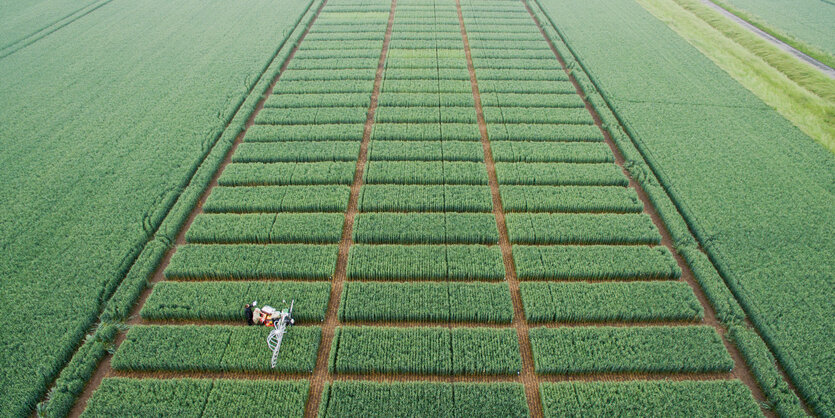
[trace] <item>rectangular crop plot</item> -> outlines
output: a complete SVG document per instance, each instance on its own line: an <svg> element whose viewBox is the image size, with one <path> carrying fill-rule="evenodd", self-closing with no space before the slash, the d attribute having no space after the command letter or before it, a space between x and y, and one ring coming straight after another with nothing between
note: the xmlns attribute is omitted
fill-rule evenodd
<svg viewBox="0 0 835 418"><path fill-rule="evenodd" d="M294 319L303 322L320 321L324 320L329 300L331 284L322 282L176 282L164 281L155 285L151 294L143 306L141 312L142 318L149 320L193 320L216 321L239 321L244 324L243 305L256 300L263 305L271 305L279 308L282 300L290 301L295 300L293 314Z"/></svg>
<svg viewBox="0 0 835 418"><path fill-rule="evenodd" d="M370 161L364 176L366 184L448 184L487 185L487 172L486 167L483 163L469 162L459 162L437 161L428 162L420 161Z"/></svg>
<svg viewBox="0 0 835 418"><path fill-rule="evenodd" d="M354 124L333 124L311 125L254 125L249 128L244 138L245 142L270 142L323 141L361 141L363 135L364 123L358 123Z"/></svg>
<svg viewBox="0 0 835 418"><path fill-rule="evenodd" d="M351 247L347 269L347 278L355 280L503 280L505 273L500 250L497 246L469 245L370 245L357 244Z"/></svg>
<svg viewBox="0 0 835 418"><path fill-rule="evenodd" d="M588 142L597 141L603 141L603 134L597 126L586 124L565 125L545 124L525 124L521 123L509 124L504 124L492 123L487 125L488 135L491 140L504 141L554 141L567 142L584 141Z"/></svg>
<svg viewBox="0 0 835 418"><path fill-rule="evenodd" d="M549 108L531 107L484 107L484 113L485 119L488 124L544 124L548 127L561 127L565 125L570 126L593 126L594 121L588 111L584 108L553 107Z"/></svg>
<svg viewBox="0 0 835 418"><path fill-rule="evenodd" d="M356 162L324 162L294 163L233 163L226 166L217 182L221 186L247 186L270 185L316 185L339 184L348 185L352 183L356 166Z"/></svg>
<svg viewBox="0 0 835 418"><path fill-rule="evenodd" d="M629 411L637 416L652 417L667 417L671 416L690 417L760 417L762 414L748 387L738 380L727 381L643 381L621 382L565 382L541 384L540 391L545 417L555 417L570 416L580 411L590 416L617 416Z"/></svg>
<svg viewBox="0 0 835 418"><path fill-rule="evenodd" d="M675 282L591 283L525 282L520 284L520 293L526 318L530 322L594 322L617 321L690 321L703 318L703 309L689 285L680 281Z"/></svg>
<svg viewBox="0 0 835 418"><path fill-rule="evenodd" d="M444 185L366 185L361 188L358 205L362 212L384 211L413 212L490 212L492 208L492 199L489 187L483 186Z"/></svg>
<svg viewBox="0 0 835 418"><path fill-rule="evenodd" d="M265 101L264 108L286 108L291 109L303 107L343 107L347 106L368 108L370 105L370 93L304 93L302 94L279 94L270 95ZM327 73L336 76L340 75L340 71L328 71ZM294 73L303 74L309 74L311 71L294 71ZM372 71L362 70L368 72L373 80L374 74ZM288 72L281 76L286 77Z"/></svg>
<svg viewBox="0 0 835 418"><path fill-rule="evenodd" d="M336 329L330 355L329 370L336 373L396 373L449 375L484 374L490 375L503 374L515 374L521 371L521 358L519 352L518 339L515 329L473 328L414 327L404 328L372 327L359 327L345 326Z"/></svg>
<svg viewBox="0 0 835 418"><path fill-rule="evenodd" d="M344 215L339 213L265 213L243 214L221 214L201 213L195 219L186 233L186 241L190 243L257 243L261 244L298 243L335 243L340 240L344 221Z"/></svg>
<svg viewBox="0 0 835 418"><path fill-rule="evenodd" d="M332 277L335 269L338 245L299 245L295 244L275 245L250 245L240 244L218 245L187 244L178 247L165 271L166 279L191 280L215 280L294 279L326 280Z"/></svg>
<svg viewBox="0 0 835 418"><path fill-rule="evenodd" d="M349 186L341 185L328 185L300 186L252 186L230 187L221 186L213 188L203 207L204 211L209 213L228 212L238 213L255 212L277 212L281 211L296 212L344 212L347 208L350 191Z"/></svg>
<svg viewBox="0 0 835 418"><path fill-rule="evenodd" d="M430 123L375 123L371 139L376 140L413 141L434 141L443 140L466 141L479 141L481 137L476 123L450 123L446 124Z"/></svg>
<svg viewBox="0 0 835 418"><path fill-rule="evenodd" d="M261 125L303 125L326 124L353 124L366 123L367 117L368 107L309 107L305 108L265 108L261 110L255 120L255 123Z"/></svg>
<svg viewBox="0 0 835 418"><path fill-rule="evenodd" d="M232 156L232 162L241 163L264 163L346 161L356 162L359 152L360 142L318 141L310 142L295 142L291 144L283 143L271 143L247 142L241 143Z"/></svg>
<svg viewBox="0 0 835 418"><path fill-rule="evenodd" d="M264 326L210 326L134 325L128 332L125 340L113 356L111 365L117 370L150 371L251 371L297 373L311 373L315 365L322 329L317 326L298 326L290 327L284 337L275 370L271 368L271 351L266 348L267 337L272 328Z"/></svg>
<svg viewBox="0 0 835 418"><path fill-rule="evenodd" d="M512 243L529 244L660 244L661 235L648 214L587 214L565 213L509 213L506 218L509 237Z"/></svg>
<svg viewBox="0 0 835 418"><path fill-rule="evenodd" d="M614 162L613 154L607 145L601 142L535 142L513 141L491 141L491 148L495 162L530 162L602 163Z"/></svg>
<svg viewBox="0 0 835 418"><path fill-rule="evenodd" d="M529 185L571 185L628 186L628 180L620 168L614 164L562 163L496 163L496 170L497 179L500 184Z"/></svg>
<svg viewBox="0 0 835 418"><path fill-rule="evenodd" d="M643 211L643 205L634 189L616 186L538 186L516 185L502 185L500 189L503 208L508 212L595 212L634 213Z"/></svg>
<svg viewBox="0 0 835 418"><path fill-rule="evenodd" d="M429 282L413 283L355 282L346 282L340 305L339 317L341 321L417 321L509 323L514 315L508 286L504 283L486 283L482 282L462 283L451 282L443 283L433 283Z"/></svg>
<svg viewBox="0 0 835 418"><path fill-rule="evenodd" d="M652 279L675 279L680 277L681 271L668 249L664 247L632 246L605 246L599 245L577 246L536 246L514 245L512 250L520 280L629 280Z"/></svg>
<svg viewBox="0 0 835 418"><path fill-rule="evenodd" d="M492 214L446 213L362 213L357 216L353 234L354 241L358 243L419 244L494 244L498 242L498 231L495 219Z"/></svg>
<svg viewBox="0 0 835 418"><path fill-rule="evenodd" d="M375 416L384 411L387 416L400 418L413 417L440 417L449 418L462 416L477 417L487 417L491 416L524 418L530 416L523 386L519 383L472 383L396 382L384 383L360 381L336 381L332 383L326 383L320 403L319 418L352 416L359 417Z"/></svg>
<svg viewBox="0 0 835 418"><path fill-rule="evenodd" d="M536 328L529 330L536 372L540 374L621 373L628 372L669 373L690 372L728 372L733 368L734 363L716 330L708 326L650 326L646 327L582 327L560 328Z"/></svg>
<svg viewBox="0 0 835 418"><path fill-rule="evenodd" d="M148 416L171 416L188 417L215 416L219 417L236 415L255 416L268 416L279 410L288 416L300 416L304 414L309 388L308 380L293 381L208 379L139 379L112 377L103 380L90 399L82 417ZM275 393L281 393L281 398L276 398Z"/></svg>
<svg viewBox="0 0 835 418"><path fill-rule="evenodd" d="M538 108L545 108L552 109L556 108L567 109L581 109L585 107L581 97L575 94L562 94L508 93L484 93L481 96L483 106L494 108L529 108L533 109ZM518 75L526 73L517 70L507 70ZM543 71L543 73L550 74L560 74L555 71ZM532 73L537 71L531 71L527 73ZM502 117L499 121L505 120Z"/></svg>
<svg viewBox="0 0 835 418"><path fill-rule="evenodd" d="M483 161L483 148L479 142L461 141L371 141L369 148L369 161L376 161L386 160L401 161L469 161L478 162Z"/></svg>

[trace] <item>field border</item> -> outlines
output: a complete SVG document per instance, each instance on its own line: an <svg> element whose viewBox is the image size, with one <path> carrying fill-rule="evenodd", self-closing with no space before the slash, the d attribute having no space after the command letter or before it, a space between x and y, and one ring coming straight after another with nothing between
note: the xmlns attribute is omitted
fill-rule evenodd
<svg viewBox="0 0 835 418"><path fill-rule="evenodd" d="M224 128L216 135L200 160L181 187L181 193L174 196L164 213L154 217L159 220L154 231L148 235L144 244L139 245L125 259L132 259L116 282L106 286L107 292L98 316L99 322L90 325L90 331L79 345L46 392L39 397L43 400L36 407L35 414L63 416L77 412L80 395L92 392L91 378L102 365L103 359L114 352L120 337L124 339L125 323L143 292L149 289L151 279L161 268L164 257L174 249L176 238L186 230L186 223L205 198L210 184L216 181L224 161L230 156L235 144L241 140L248 127L252 125L256 109L260 108L304 35L326 0L310 0L305 8L262 69L259 76L231 113Z"/></svg>
<svg viewBox="0 0 835 418"><path fill-rule="evenodd" d="M688 269L692 271L698 280L700 288L710 302L711 307L718 313L722 310L727 316L718 316L721 325L731 331L731 338L751 371L759 387L766 395L771 407L779 411L783 408L794 413L803 412L807 415L813 415L812 410L800 395L798 390L758 328L752 322L744 300L739 298L734 286L729 285L725 275L716 267L715 261L694 232L687 218L682 214L681 205L669 192L669 187L661 181L656 168L646 156L648 151L635 139L635 134L617 113L596 80L590 75L550 16L542 7L539 0L520 0L530 9L541 29L565 58L567 53L572 77L576 74L584 78L579 83L587 100L599 113L608 133L626 160L626 167L648 194L672 239L677 257L681 257ZM765 370L769 363L749 356L752 350L742 350L733 335L734 330L749 330L755 333L757 338L752 344L767 348L775 370ZM728 301L719 300L723 296L706 290L705 282L722 285L719 293L727 293L733 297L732 305L727 306ZM710 264L710 271L695 274L702 270L696 266L700 257ZM766 381L759 377L778 374L782 380L776 383ZM733 314L736 308L742 311L743 317ZM721 283L710 279L709 275L719 277ZM548 22L544 25L540 15ZM789 396L784 396L787 389Z"/></svg>

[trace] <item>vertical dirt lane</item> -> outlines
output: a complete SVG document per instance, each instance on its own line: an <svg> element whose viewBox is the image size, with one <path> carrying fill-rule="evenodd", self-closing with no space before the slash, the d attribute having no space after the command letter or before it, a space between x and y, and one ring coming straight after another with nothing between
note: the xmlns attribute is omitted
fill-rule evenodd
<svg viewBox="0 0 835 418"><path fill-rule="evenodd" d="M517 332L518 340L522 361L521 382L524 386L528 405L531 416L538 417L543 415L542 407L538 389L539 381L534 369L533 356L529 338L529 327L524 317L517 276L510 242L493 158L474 68L466 28L464 23L460 0L456 0L456 4L467 63L477 115L477 119L488 177L488 183L491 193L493 208L493 213L496 219L499 235L499 244L505 268L506 279L510 289L514 313L512 324Z"/></svg>
<svg viewBox="0 0 835 418"><path fill-rule="evenodd" d="M349 201L338 251L337 263L331 286L331 292L325 320L322 324L322 338L318 354L317 361L311 381L311 386L305 414L306 417L316 417L318 413L320 400L325 382L329 381L328 364L331 345L335 330L339 323L337 315L344 282L346 278L348 258L350 248L353 243L352 236L354 220L358 211L358 200L360 191L363 184L363 177L368 158L368 148L373 127L392 30L397 0L392 0L386 31L373 86L372 94L365 125L354 177L351 187Z"/></svg>

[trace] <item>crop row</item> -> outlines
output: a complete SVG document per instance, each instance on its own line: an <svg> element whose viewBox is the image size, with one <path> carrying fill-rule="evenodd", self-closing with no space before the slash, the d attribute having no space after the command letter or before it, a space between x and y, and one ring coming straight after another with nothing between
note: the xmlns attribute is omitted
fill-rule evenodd
<svg viewBox="0 0 835 418"><path fill-rule="evenodd" d="M407 141L428 140L432 141L443 140L472 141L480 141L480 135L478 126L474 123L375 123L372 135L372 140L388 140Z"/></svg>
<svg viewBox="0 0 835 418"><path fill-rule="evenodd" d="M321 328L317 326L297 326L289 328L283 339L276 366L273 370L270 361L272 352L264 346L271 328L261 326L234 326L218 325L206 326L184 325L180 326L164 325L134 325L128 332L124 341L113 356L111 364L115 370L150 371L211 371L215 372L246 371L297 373L311 373L314 369L321 337Z"/></svg>
<svg viewBox="0 0 835 418"><path fill-rule="evenodd" d="M449 383L427 382L395 382L383 383L359 381L336 381L332 383L326 383L320 404L319 418L336 417L362 417L375 416L383 413L387 416L396 417L432 417L447 418L467 416L472 417L509 417L522 418L530 416L523 386L519 383Z"/></svg>
<svg viewBox="0 0 835 418"><path fill-rule="evenodd" d="M339 321L416 321L509 323L513 316L513 308L508 286L504 283L473 282L469 283L446 282L442 283L426 282L413 283L409 282L396 283L349 281L345 285L341 298L339 312Z"/></svg>
<svg viewBox="0 0 835 418"><path fill-rule="evenodd" d="M433 93L437 94L454 93L464 93L471 92L471 85L469 80L445 80L399 79L387 79L382 82L381 90L382 94L395 93ZM409 62L414 62L418 63L431 62L431 60L423 59L410 59Z"/></svg>
<svg viewBox="0 0 835 418"><path fill-rule="evenodd" d="M336 70L359 69L365 69L372 70L377 68L379 61L379 57L369 58L326 58L304 59L293 59L288 66L288 70ZM348 39L362 40L367 39L373 41L382 40L383 34L371 33L365 34L361 33L351 34L343 34Z"/></svg>
<svg viewBox="0 0 835 418"><path fill-rule="evenodd" d="M270 95L265 101L264 108L293 108L310 107L314 108L331 107L343 108L344 107L362 107L367 109L370 105L370 94L364 93L311 93L307 94L292 94ZM330 70L321 72L307 71L296 71L297 73L308 74L333 74L334 77L339 77L344 70ZM363 73L368 73L374 75L372 71L362 70Z"/></svg>
<svg viewBox="0 0 835 418"><path fill-rule="evenodd" d="M457 213L453 212L437 213L383 213L362 213L357 216L353 231L353 240L358 243L385 244L496 244L498 240L498 231L496 221L492 214L484 213Z"/></svg>
<svg viewBox="0 0 835 418"><path fill-rule="evenodd" d="M216 245L186 244L178 247L165 271L166 278L180 280L213 280L292 279L326 280L332 277L335 268L338 249L336 245L299 245L295 244L275 245L248 245L244 244Z"/></svg>
<svg viewBox="0 0 835 418"><path fill-rule="evenodd" d="M518 338L515 328L474 328L412 327L404 328L343 326L336 329L330 353L329 368L330 373L394 373L448 375L483 374L518 374L521 370L521 358L519 353Z"/></svg>
<svg viewBox="0 0 835 418"><path fill-rule="evenodd" d="M582 327L536 328L530 330L530 340L536 373L543 374L621 373L628 372L673 373L684 372L728 372L734 367L734 362L715 329L709 326L649 326L645 327Z"/></svg>
<svg viewBox="0 0 835 418"><path fill-rule="evenodd" d="M562 163L497 163L496 172L499 184L532 185L573 185L628 186L628 180L620 168L614 164Z"/></svg>
<svg viewBox="0 0 835 418"><path fill-rule="evenodd" d="M302 81L325 80L331 81L336 80L374 80L375 76L375 72L367 69L343 69L339 70L290 70L281 74L281 81ZM375 49L379 55L380 48ZM360 93L354 93L359 95Z"/></svg>
<svg viewBox="0 0 835 418"><path fill-rule="evenodd" d="M475 117L474 102L473 96L471 92L461 93L446 93L442 94L419 92L421 93L412 92L406 93L391 92L380 95L378 113L390 107L401 107L417 108L417 111L424 111L419 108L426 107L433 108L436 113L447 112L446 108L455 107L460 107L468 109ZM386 74L395 71L389 69ZM448 115L444 117L450 119L453 117ZM440 122L440 119L434 120L434 122ZM382 121L377 114L378 121ZM445 120L447 123L451 120Z"/></svg>
<svg viewBox="0 0 835 418"><path fill-rule="evenodd" d="M385 211L410 212L414 211L427 212L490 212L492 208L491 194L488 186L444 185L366 185L361 188L358 205L362 212Z"/></svg>
<svg viewBox="0 0 835 418"><path fill-rule="evenodd" d="M634 189L614 186L534 186L506 185L499 188L504 210L508 212L615 212L622 213L643 211L643 205Z"/></svg>
<svg viewBox="0 0 835 418"><path fill-rule="evenodd" d="M514 245L512 251L520 280L617 280L662 279L674 279L680 277L681 271L672 255L666 247L630 246L603 246L599 245L579 246L536 246Z"/></svg>
<svg viewBox="0 0 835 418"><path fill-rule="evenodd" d="M530 107L514 107L508 106L498 107L486 106L484 109L484 115L485 119L488 124L531 124L566 125L593 125L594 121L586 109L581 108L556 107L552 108Z"/></svg>
<svg viewBox="0 0 835 418"><path fill-rule="evenodd" d="M136 379L116 377L110 377L103 380L90 399L81 417L155 416L206 417L252 416L269 416L280 410L284 416L303 416L310 386L307 380L294 381L207 379Z"/></svg>
<svg viewBox="0 0 835 418"><path fill-rule="evenodd" d="M407 161L372 161L368 164L364 179L366 184L454 184L487 185L487 171L484 164L471 162L453 162L443 161L429 162Z"/></svg>
<svg viewBox="0 0 835 418"><path fill-rule="evenodd" d="M362 93L371 94L374 84L374 80L324 80L300 81L280 81L275 87L273 94L305 94L306 92L323 94L332 93Z"/></svg>
<svg viewBox="0 0 835 418"><path fill-rule="evenodd" d="M408 160L417 161L483 161L483 148L479 142L469 141L387 141L371 141L369 147L369 160L374 161L386 160L395 161L404 161Z"/></svg>
<svg viewBox="0 0 835 418"><path fill-rule="evenodd" d="M505 217L509 236L511 243L530 244L659 244L661 237L651 218L645 214L608 214L510 213Z"/></svg>
<svg viewBox="0 0 835 418"><path fill-rule="evenodd" d="M356 280L502 280L506 274L498 246L469 245L368 245L358 244L351 247L347 269L348 278Z"/></svg>
<svg viewBox="0 0 835 418"><path fill-rule="evenodd" d="M679 281L664 282L600 283L525 282L520 284L520 293L526 318L530 322L594 322L617 321L689 321L701 319L704 313L700 303L687 283Z"/></svg>
<svg viewBox="0 0 835 418"><path fill-rule="evenodd" d="M155 285L151 294L140 311L142 318L149 320L193 320L216 321L239 321L243 323L243 304L257 301L263 305L280 307L283 299L288 304L295 299L293 316L296 321L302 322L323 321L328 305L331 287L330 283L318 282L178 282L164 281Z"/></svg>
<svg viewBox="0 0 835 418"><path fill-rule="evenodd" d="M476 123L476 114L475 109L471 106L466 107L438 106L439 96L435 95L435 103L429 106L418 106L414 105L393 107L395 106L382 106L377 109L376 117L376 121L380 123L467 123L471 124ZM380 96L387 97L386 92ZM408 93L407 99L413 94Z"/></svg>
<svg viewBox="0 0 835 418"><path fill-rule="evenodd" d="M446 49L441 49L437 48L433 45L428 45L425 47L407 49L409 48L390 48L388 52L388 58L409 58L413 59L432 58L452 58L465 59L465 55L463 43L456 48Z"/></svg>
<svg viewBox="0 0 835 418"><path fill-rule="evenodd" d="M195 219L186 233L186 241L190 243L248 243L269 244L292 243L335 243L340 240L344 221L344 215L340 213L266 213L244 214L221 214L201 213Z"/></svg>
<svg viewBox="0 0 835 418"><path fill-rule="evenodd" d="M481 69L506 70L528 70L526 69L537 70L562 71L559 62L555 60L543 59L517 58L508 59L496 58L485 58L473 57L473 63L474 67L477 71Z"/></svg>
<svg viewBox="0 0 835 418"><path fill-rule="evenodd" d="M357 124L364 123L367 118L368 107L363 106L356 107L309 107L287 108L278 108L270 107L262 109L255 118L255 124L272 125L303 125L326 124ZM316 83L320 84L326 82L320 81L312 81L308 83Z"/></svg>
<svg viewBox="0 0 835 418"><path fill-rule="evenodd" d="M499 141L491 140L491 148L494 159L497 163L508 162L555 162L578 163L601 163L614 162L614 158L608 146L601 142L534 142L512 141Z"/></svg>
<svg viewBox="0 0 835 418"><path fill-rule="evenodd" d="M403 48L407 49L418 48L433 48L446 49L462 47L463 45L459 35L457 39L452 37L448 38L431 39L424 37L416 37L417 32L413 32L411 33L400 33L400 36L396 39L393 38L390 44L390 48L395 49Z"/></svg>
<svg viewBox="0 0 835 418"><path fill-rule="evenodd" d="M576 95L575 87L569 81L561 80L557 81L545 80L487 80L478 80L480 93L482 90L486 93L519 93L542 94L559 94ZM492 109L485 109L485 117L493 119L496 111ZM585 112L584 116L590 118L589 112Z"/></svg>
<svg viewBox="0 0 835 418"><path fill-rule="evenodd" d="M351 184L353 179L356 166L355 162L322 162L300 163L233 163L226 166L221 176L218 180L218 184L222 186L289 185L300 185Z"/></svg>
<svg viewBox="0 0 835 418"><path fill-rule="evenodd" d="M544 108L551 110L558 109L581 109L584 105L582 100L577 94L537 93L499 92L480 94L482 105L487 109L508 108L515 112L512 116L518 118L520 109L530 108L538 110ZM515 74L519 74L520 70L492 70L493 72L506 71L508 75ZM491 110L492 115L498 118L497 110ZM555 71L530 71L534 73L542 72L547 73L552 73Z"/></svg>
<svg viewBox="0 0 835 418"><path fill-rule="evenodd" d="M202 209L207 212L271 212L284 211L307 212L344 212L347 207L350 191L347 185L327 185L305 186L294 185L290 186L214 187Z"/></svg>
<svg viewBox="0 0 835 418"><path fill-rule="evenodd" d="M595 382L572 382L544 383L540 385L540 393L545 417L575 416L578 410L589 416L615 416L625 414L627 410L630 415L652 417L672 416L689 417L761 417L762 412L745 384L738 380L698 381L666 381Z"/></svg>
<svg viewBox="0 0 835 418"><path fill-rule="evenodd" d="M247 142L241 143L232 156L232 162L245 163L310 162L345 161L355 162L359 154L360 142L326 141L310 141L308 142L297 142L288 147L286 143L254 142Z"/></svg>
<svg viewBox="0 0 835 418"><path fill-rule="evenodd" d="M491 123L487 125L488 135L491 140L507 141L603 141L604 138L599 128L594 125L583 124L563 125L529 124L519 123L507 124Z"/></svg>
<svg viewBox="0 0 835 418"><path fill-rule="evenodd" d="M333 124L311 125L254 125L247 130L244 141L251 142L272 142L295 141L361 141L365 124L358 123L356 124ZM293 144L294 147L299 144Z"/></svg>
<svg viewBox="0 0 835 418"><path fill-rule="evenodd" d="M386 63L386 68L409 69L418 69L437 68L466 69L467 65L466 60L458 58L387 58Z"/></svg>

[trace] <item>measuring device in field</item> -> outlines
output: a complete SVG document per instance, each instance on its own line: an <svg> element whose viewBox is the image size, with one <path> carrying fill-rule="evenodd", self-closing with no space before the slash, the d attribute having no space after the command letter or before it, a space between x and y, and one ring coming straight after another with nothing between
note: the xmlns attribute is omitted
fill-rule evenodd
<svg viewBox="0 0 835 418"><path fill-rule="evenodd" d="M269 334L267 340L269 349L272 351L271 364L271 368L275 368L283 337L288 327L293 325L294 321L292 315L294 300L292 300L289 309L279 312L279 317L274 319L273 320L272 324L274 328Z"/></svg>

